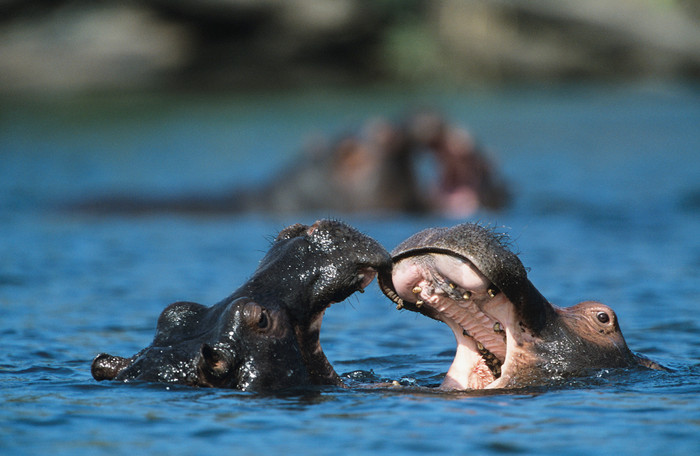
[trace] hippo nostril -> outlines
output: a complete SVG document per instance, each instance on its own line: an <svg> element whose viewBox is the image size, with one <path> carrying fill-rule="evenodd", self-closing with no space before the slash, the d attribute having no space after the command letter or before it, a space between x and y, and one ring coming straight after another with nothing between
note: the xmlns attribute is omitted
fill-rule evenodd
<svg viewBox="0 0 700 456"><path fill-rule="evenodd" d="M91 367L91 372L94 378L99 381L102 380L111 380L115 378L119 372L128 366L132 360L130 359L110 355L102 352L101 354L97 355L93 361Z"/></svg>

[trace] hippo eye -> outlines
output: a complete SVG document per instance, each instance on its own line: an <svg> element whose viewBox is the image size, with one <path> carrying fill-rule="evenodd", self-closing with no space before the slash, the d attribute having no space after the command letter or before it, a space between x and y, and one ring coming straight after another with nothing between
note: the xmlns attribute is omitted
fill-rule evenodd
<svg viewBox="0 0 700 456"><path fill-rule="evenodd" d="M269 318L266 310L262 310L260 314L257 324L258 328L262 329L266 329L269 325Z"/></svg>
<svg viewBox="0 0 700 456"><path fill-rule="evenodd" d="M604 324L608 323L610 320L610 319L609 315L605 312L601 312L603 311L596 313L596 319L597 317L598 321Z"/></svg>

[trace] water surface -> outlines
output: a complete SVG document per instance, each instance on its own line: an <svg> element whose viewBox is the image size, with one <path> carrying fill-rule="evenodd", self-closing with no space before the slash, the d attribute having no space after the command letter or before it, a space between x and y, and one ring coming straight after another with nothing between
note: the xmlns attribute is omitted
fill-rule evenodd
<svg viewBox="0 0 700 456"><path fill-rule="evenodd" d="M697 454L700 447L700 183L700 90L687 86L645 85L565 87L557 90L517 88L495 92L322 92L257 96L96 98L75 100L7 100L0 109L0 333L3 349L0 355L0 448L3 454L174 454L356 454L667 454ZM265 179L292 160L311 134L334 134L373 115L399 115L405 108L428 103L442 108L451 119L466 124L494 151L515 192L515 203L503 213L479 213L471 217L510 233L534 284L554 303L567 306L586 299L598 299L614 307L630 347L672 368L673 372L603 371L546 388L497 394L438 394L422 388L439 384L452 359L454 342L448 327L412 313L398 311L374 286L327 311L321 339L329 360L354 388L265 395L167 385L94 382L89 373L90 360L100 351L129 356L151 342L158 314L170 302L184 299L213 305L240 285L253 271L277 231L289 224L329 216L342 218L390 248L423 227L454 224L460 221L423 217L334 214L194 216L95 216L57 211L54 204L88 195L124 190L154 194L220 190ZM386 380L399 380L405 387L396 390L358 387Z"/></svg>

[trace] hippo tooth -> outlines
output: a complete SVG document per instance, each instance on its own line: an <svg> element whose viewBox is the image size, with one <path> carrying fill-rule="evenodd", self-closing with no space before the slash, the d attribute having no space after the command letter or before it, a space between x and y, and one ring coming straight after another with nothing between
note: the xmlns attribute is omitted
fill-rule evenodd
<svg viewBox="0 0 700 456"><path fill-rule="evenodd" d="M502 363L499 358L483 346L481 342L477 341L477 346L479 353L487 366L494 376L494 377L499 378L501 375L501 369Z"/></svg>
<svg viewBox="0 0 700 456"><path fill-rule="evenodd" d="M422 292L422 288L419 286L415 286L412 290L412 291L414 294L418 294Z"/></svg>
<svg viewBox="0 0 700 456"><path fill-rule="evenodd" d="M401 302L397 304L396 309L399 310L403 309L404 306L402 302Z"/></svg>
<svg viewBox="0 0 700 456"><path fill-rule="evenodd" d="M424 301L420 300L418 300L416 301L416 305L419 309L424 303Z"/></svg>
<svg viewBox="0 0 700 456"><path fill-rule="evenodd" d="M387 288L388 289L384 289L385 294L394 302L396 303L400 303L402 301L399 297L394 291Z"/></svg>

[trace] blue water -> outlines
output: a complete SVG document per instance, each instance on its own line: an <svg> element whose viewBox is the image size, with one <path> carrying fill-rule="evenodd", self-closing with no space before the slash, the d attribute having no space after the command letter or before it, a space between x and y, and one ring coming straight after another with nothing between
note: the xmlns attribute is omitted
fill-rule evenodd
<svg viewBox="0 0 700 456"><path fill-rule="evenodd" d="M631 86L585 86L550 89L522 87L496 91L337 91L239 96L143 96L37 100L4 99L0 111L0 453L72 455L193 454L565 454L700 454L700 89L696 86L648 84ZM437 105L455 122L467 124L496 155L516 194L513 206L501 213L478 213L471 218L509 231L534 284L554 303L567 306L586 299L598 299L614 307L630 347L672 368L672 372L603 371L553 387L499 394L440 394L413 387L439 384L451 361L455 342L446 326L415 314L399 311L373 287L328 310L322 329L322 343L329 360L354 388L328 388L303 394L266 395L165 385L94 382L89 373L91 358L100 351L129 356L151 342L158 313L170 302L186 299L212 305L238 287L253 271L276 231L289 224L329 216L341 217L390 248L422 228L459 222L431 217L323 214L218 216L95 216L57 211L54 204L84 196L126 190L154 194L225 189L235 184L249 185L293 161L305 141L317 134L334 134L375 114L395 115L414 105ZM359 387L384 380L398 380L407 387L396 390Z"/></svg>

